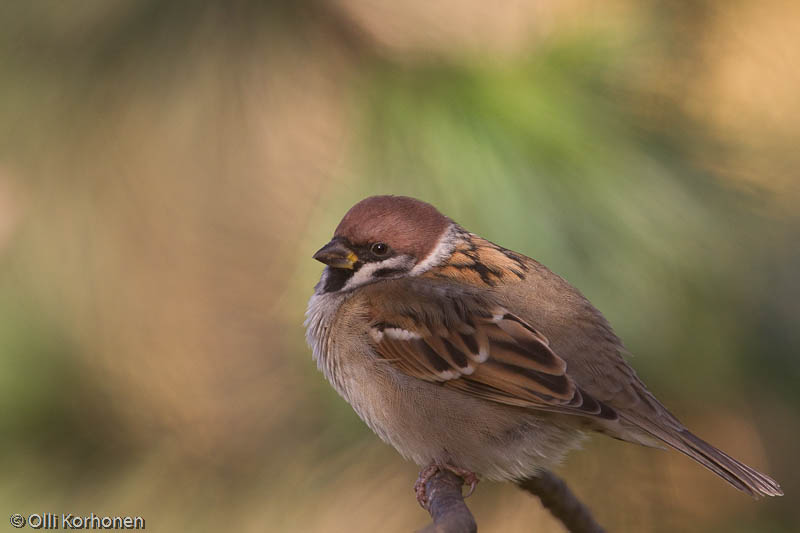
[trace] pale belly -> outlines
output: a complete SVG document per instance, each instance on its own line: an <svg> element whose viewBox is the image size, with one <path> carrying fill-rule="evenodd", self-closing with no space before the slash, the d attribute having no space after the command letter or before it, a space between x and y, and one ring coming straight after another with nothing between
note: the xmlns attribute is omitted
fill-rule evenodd
<svg viewBox="0 0 800 533"><path fill-rule="evenodd" d="M382 368L378 370L371 361L351 361L343 371L357 379L358 387L348 387L342 393L359 415L380 438L394 447L402 455L423 467L433 463L454 465L476 473L485 478L493 480L519 479L532 475L540 468L548 468L561 461L565 453L579 445L583 435L576 427L572 418L503 405L472 397L443 386L409 377L379 363Z"/></svg>

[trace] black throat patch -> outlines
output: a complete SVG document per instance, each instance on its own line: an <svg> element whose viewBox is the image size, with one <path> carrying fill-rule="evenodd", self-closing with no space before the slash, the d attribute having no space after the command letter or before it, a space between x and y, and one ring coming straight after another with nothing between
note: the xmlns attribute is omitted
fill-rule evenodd
<svg viewBox="0 0 800 533"><path fill-rule="evenodd" d="M327 267L328 272L323 289L323 293L335 292L341 290L352 276L360 269L363 263L359 261L353 265L353 269L348 269Z"/></svg>

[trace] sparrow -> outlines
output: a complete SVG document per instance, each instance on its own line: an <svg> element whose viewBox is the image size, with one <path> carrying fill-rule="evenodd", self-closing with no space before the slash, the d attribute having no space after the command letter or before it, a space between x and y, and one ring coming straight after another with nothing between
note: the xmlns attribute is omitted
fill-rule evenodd
<svg viewBox="0 0 800 533"><path fill-rule="evenodd" d="M425 507L424 482L442 468L460 475L473 491L479 478L497 481L521 480L555 465L589 433L598 432L624 441L655 447L669 446L691 458L752 497L783 495L777 481L736 460L693 434L650 392L625 359L625 348L605 318L577 289L533 259L497 245L461 227L428 203L404 196L373 196L360 201L345 214L329 242L312 256L326 265L308 305L305 322L307 339L318 367L335 389L375 433L404 457L423 467L416 484L417 498Z"/></svg>

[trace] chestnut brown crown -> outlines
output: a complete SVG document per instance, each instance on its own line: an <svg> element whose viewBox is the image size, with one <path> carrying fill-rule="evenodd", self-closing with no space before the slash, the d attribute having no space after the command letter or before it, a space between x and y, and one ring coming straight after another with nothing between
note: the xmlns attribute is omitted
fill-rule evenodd
<svg viewBox="0 0 800 533"><path fill-rule="evenodd" d="M413 198L402 196L383 195L369 197L357 203L347 212L334 232L334 238L341 238L354 245L367 245L380 242L387 244L394 251L412 256L420 261L429 255L452 221L437 210L434 206Z"/></svg>

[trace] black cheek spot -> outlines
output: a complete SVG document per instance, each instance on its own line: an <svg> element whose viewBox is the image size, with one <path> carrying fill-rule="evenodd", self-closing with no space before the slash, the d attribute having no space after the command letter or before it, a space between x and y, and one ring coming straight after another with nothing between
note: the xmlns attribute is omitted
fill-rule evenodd
<svg viewBox="0 0 800 533"><path fill-rule="evenodd" d="M379 278L389 277L406 272L407 270L403 268L383 268L376 270L373 274L374 277Z"/></svg>

